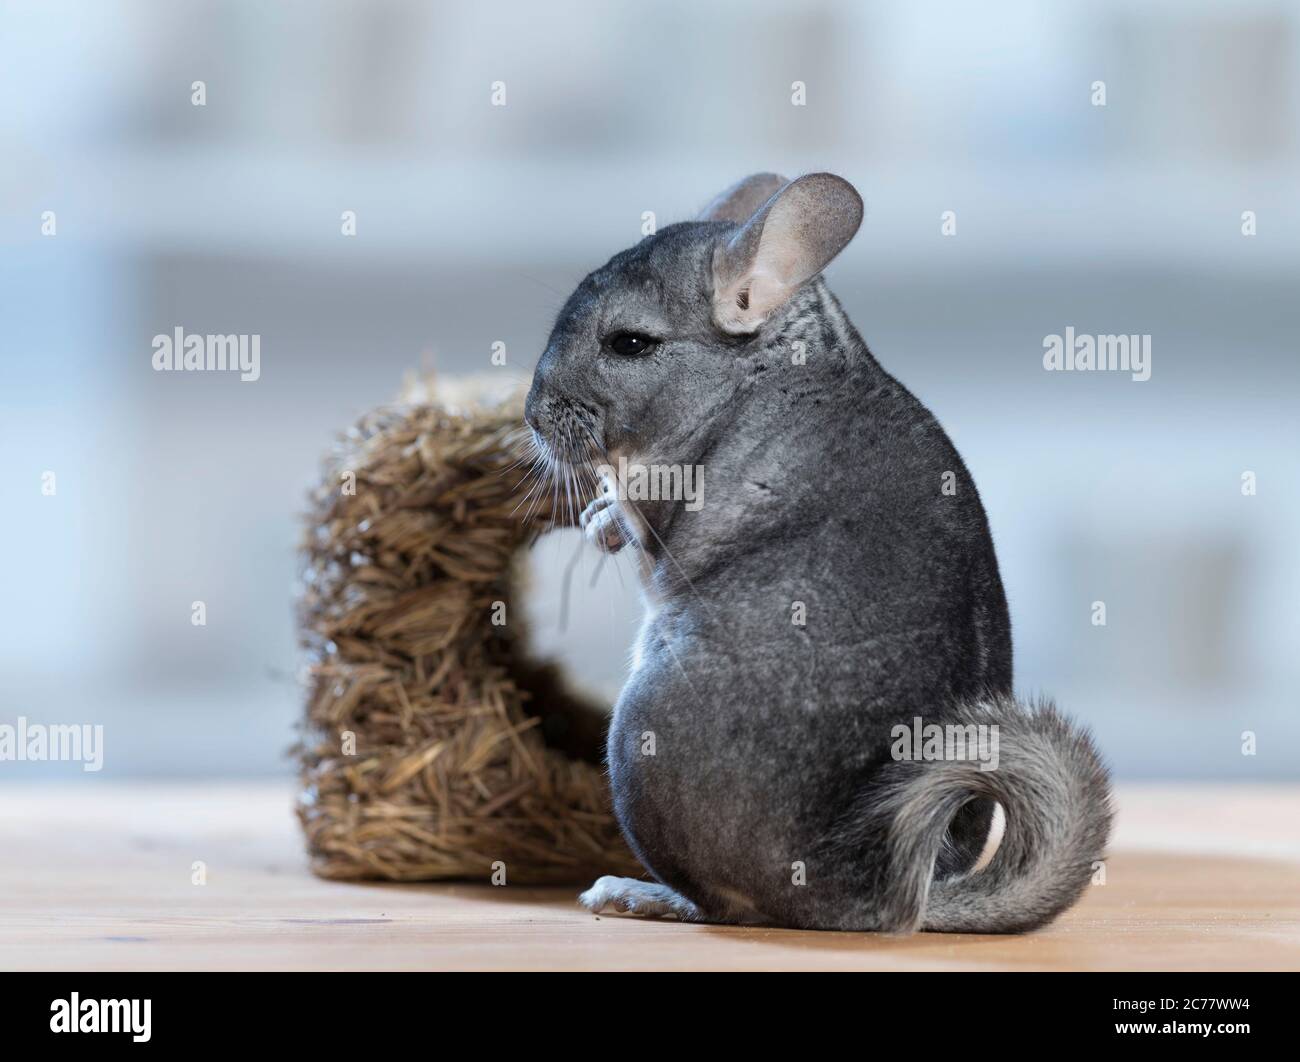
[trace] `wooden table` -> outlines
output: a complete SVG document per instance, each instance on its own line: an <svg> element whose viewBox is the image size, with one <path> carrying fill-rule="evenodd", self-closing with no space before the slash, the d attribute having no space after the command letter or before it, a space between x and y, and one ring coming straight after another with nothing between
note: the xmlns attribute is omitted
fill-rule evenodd
<svg viewBox="0 0 1300 1062"><path fill-rule="evenodd" d="M1133 970L1300 969L1300 787L1129 787L1120 791L1120 820L1105 885L1092 887L1079 905L1051 928L1019 938L920 934L910 938L646 922L618 915L592 917L572 902L576 890L470 885L366 885L323 882L309 875L287 784L189 784L121 785L81 779L72 784L0 786L0 968L25 970L384 969L580 969ZM206 868L206 884L192 884L197 861Z"/></svg>

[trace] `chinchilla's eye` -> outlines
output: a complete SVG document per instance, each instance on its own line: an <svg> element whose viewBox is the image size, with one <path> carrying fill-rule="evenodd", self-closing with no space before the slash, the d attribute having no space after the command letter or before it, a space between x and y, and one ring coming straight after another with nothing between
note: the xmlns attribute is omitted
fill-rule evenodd
<svg viewBox="0 0 1300 1062"><path fill-rule="evenodd" d="M630 332L616 333L607 340L607 345L612 352L620 356L633 357L646 354L652 349L656 342L653 338L643 334Z"/></svg>

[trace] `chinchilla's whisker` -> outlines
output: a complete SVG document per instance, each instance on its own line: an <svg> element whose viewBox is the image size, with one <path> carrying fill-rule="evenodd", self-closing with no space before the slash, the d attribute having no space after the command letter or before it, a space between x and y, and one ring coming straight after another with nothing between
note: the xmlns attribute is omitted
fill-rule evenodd
<svg viewBox="0 0 1300 1062"><path fill-rule="evenodd" d="M600 550L597 562L593 571L593 574L589 583L589 588L594 588L603 569L606 560L611 554Z"/></svg>
<svg viewBox="0 0 1300 1062"><path fill-rule="evenodd" d="M509 464L500 469L496 474L500 476L516 469L528 462L533 461L535 454L535 443L532 443L532 449L522 449L516 459Z"/></svg>
<svg viewBox="0 0 1300 1062"><path fill-rule="evenodd" d="M566 427L566 458L564 468L564 478L567 524L571 526L576 525L574 478L575 474L573 459L574 446L572 444L571 430Z"/></svg>
<svg viewBox="0 0 1300 1062"><path fill-rule="evenodd" d="M528 495L533 499L523 520L525 524L530 523L536 510L545 494L545 490L549 479L549 455L539 447L535 460L534 471L535 469L536 480ZM528 500L527 496L524 501Z"/></svg>
<svg viewBox="0 0 1300 1062"><path fill-rule="evenodd" d="M554 529L557 525L557 515L559 504L559 491L560 479L557 459L552 456L550 460L549 469L552 487L551 492L551 508L549 529Z"/></svg>
<svg viewBox="0 0 1300 1062"><path fill-rule="evenodd" d="M532 466L520 486L528 485L531 480L531 486L511 513L512 517L518 512L519 508L526 504L546 482L545 467L542 457L539 453L534 457ZM531 517L532 509L531 506L525 518L525 524ZM534 499L534 507L536 503Z"/></svg>
<svg viewBox="0 0 1300 1062"><path fill-rule="evenodd" d="M575 567L581 556L583 543L580 539L569 562L566 566L561 588L559 627L560 632L564 633L567 629L572 578Z"/></svg>

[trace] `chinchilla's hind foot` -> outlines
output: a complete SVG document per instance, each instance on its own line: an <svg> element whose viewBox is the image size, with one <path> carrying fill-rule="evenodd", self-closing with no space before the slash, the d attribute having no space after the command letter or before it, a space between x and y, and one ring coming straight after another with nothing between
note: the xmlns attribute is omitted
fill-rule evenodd
<svg viewBox="0 0 1300 1062"><path fill-rule="evenodd" d="M613 876L602 876L587 890L579 896L579 903L597 915L610 906L617 911L653 918L675 917L682 921L698 921L701 913L694 904L663 884Z"/></svg>

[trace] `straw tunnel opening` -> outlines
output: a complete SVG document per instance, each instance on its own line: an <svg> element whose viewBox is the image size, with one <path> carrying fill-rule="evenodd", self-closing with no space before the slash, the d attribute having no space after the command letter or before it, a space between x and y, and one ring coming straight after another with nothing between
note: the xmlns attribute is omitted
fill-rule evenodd
<svg viewBox="0 0 1300 1062"><path fill-rule="evenodd" d="M581 533L568 527L544 534L516 560L511 599L523 612L524 645L509 664L514 678L534 695L526 710L541 717L546 743L588 763L603 764L605 735L613 705L626 678L631 647L640 624L642 609L633 556L605 556L583 540Z"/></svg>

